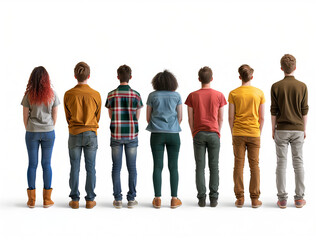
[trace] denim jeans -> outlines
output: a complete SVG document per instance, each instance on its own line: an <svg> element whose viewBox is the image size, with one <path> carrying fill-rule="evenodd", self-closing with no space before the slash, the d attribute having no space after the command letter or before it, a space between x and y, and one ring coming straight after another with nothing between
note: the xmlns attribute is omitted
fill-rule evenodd
<svg viewBox="0 0 319 240"><path fill-rule="evenodd" d="M197 195L198 199L206 197L205 172L205 162L206 149L208 153L208 164L210 173L209 188L210 190L209 197L212 198L218 199L219 193L218 194L219 182L219 161L220 139L218 134L214 132L210 132L200 131L194 136L193 141L194 153L196 164L196 185L198 193Z"/></svg>
<svg viewBox="0 0 319 240"><path fill-rule="evenodd" d="M79 177L81 154L83 148L86 173L86 182L85 189L87 194L85 198L88 201L93 201L96 195L94 192L96 181L96 175L95 166L96 154L98 146L96 133L92 131L88 131L75 135L69 134L68 146L69 150L69 154L71 167L69 183L71 190L69 197L71 197L73 201L78 201L80 198L80 193L78 189L79 183Z"/></svg>
<svg viewBox="0 0 319 240"><path fill-rule="evenodd" d="M122 166L122 160L123 146L124 146L126 158L126 163L129 175L129 190L127 194L127 200L130 201L135 199L136 195L136 184L137 180L136 161L137 150L138 142L138 137L132 140L123 139L119 140L111 138L111 144L110 144L112 151L112 159L113 163L112 170L113 192L113 195L116 201L122 200L122 194L120 174Z"/></svg>
<svg viewBox="0 0 319 240"><path fill-rule="evenodd" d="M41 162L43 173L44 189L50 189L51 187L52 174L51 163L51 159L53 147L55 139L55 130L48 132L26 132L25 139L28 152L29 164L27 172L28 186L30 190L35 189L36 172L38 163L38 153L39 147L41 144L41 151L42 155L41 158Z"/></svg>

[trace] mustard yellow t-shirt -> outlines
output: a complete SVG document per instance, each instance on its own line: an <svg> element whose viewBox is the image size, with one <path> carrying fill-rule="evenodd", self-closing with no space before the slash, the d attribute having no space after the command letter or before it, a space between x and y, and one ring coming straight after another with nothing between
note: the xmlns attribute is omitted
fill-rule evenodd
<svg viewBox="0 0 319 240"><path fill-rule="evenodd" d="M265 99L264 94L261 90L255 87L251 86L242 86L235 89L229 93L228 103L234 104L235 108L235 116L233 130L232 135L236 136L260 137L259 120L259 106L265 103Z"/></svg>

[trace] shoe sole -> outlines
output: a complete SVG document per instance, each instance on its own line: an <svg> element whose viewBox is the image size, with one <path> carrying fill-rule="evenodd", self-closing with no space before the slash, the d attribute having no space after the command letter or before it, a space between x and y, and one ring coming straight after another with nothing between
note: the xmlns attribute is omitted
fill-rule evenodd
<svg viewBox="0 0 319 240"><path fill-rule="evenodd" d="M252 208L258 208L262 206L263 205L252 205Z"/></svg>
<svg viewBox="0 0 319 240"><path fill-rule="evenodd" d="M34 208L35 206L26 205L30 208Z"/></svg>
<svg viewBox="0 0 319 240"><path fill-rule="evenodd" d="M276 205L281 209L285 209L286 207L287 206L282 206L278 204Z"/></svg>
<svg viewBox="0 0 319 240"><path fill-rule="evenodd" d="M161 206L157 206L153 204L153 207L157 209L161 208Z"/></svg>
<svg viewBox="0 0 319 240"><path fill-rule="evenodd" d="M52 204L48 205L43 205L43 208L48 208L54 205L55 204Z"/></svg>
<svg viewBox="0 0 319 240"><path fill-rule="evenodd" d="M122 208L122 206L118 206L112 205L115 207L113 208L120 209Z"/></svg>
<svg viewBox="0 0 319 240"><path fill-rule="evenodd" d="M296 208L303 208L301 207L305 206L305 203L304 205L300 205L300 206L295 205Z"/></svg>
<svg viewBox="0 0 319 240"><path fill-rule="evenodd" d="M137 204L132 206L128 206L126 207L131 209L135 207L136 205L137 207Z"/></svg>
<svg viewBox="0 0 319 240"><path fill-rule="evenodd" d="M175 206L171 206L172 210L173 209L180 207L182 205L179 205Z"/></svg>
<svg viewBox="0 0 319 240"><path fill-rule="evenodd" d="M237 204L234 205L238 208L242 208L244 205L245 204L241 205L237 205L239 204L235 205Z"/></svg>

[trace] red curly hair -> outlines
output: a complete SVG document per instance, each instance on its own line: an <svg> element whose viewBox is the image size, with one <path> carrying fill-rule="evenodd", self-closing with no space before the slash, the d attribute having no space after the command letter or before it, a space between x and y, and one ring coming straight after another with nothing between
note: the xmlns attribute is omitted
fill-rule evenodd
<svg viewBox="0 0 319 240"><path fill-rule="evenodd" d="M26 96L28 93L28 97L30 104L39 105L43 104L48 105L54 98L54 94L53 90L51 86L49 75L45 68L41 66L34 68L30 76L28 84L25 93Z"/></svg>

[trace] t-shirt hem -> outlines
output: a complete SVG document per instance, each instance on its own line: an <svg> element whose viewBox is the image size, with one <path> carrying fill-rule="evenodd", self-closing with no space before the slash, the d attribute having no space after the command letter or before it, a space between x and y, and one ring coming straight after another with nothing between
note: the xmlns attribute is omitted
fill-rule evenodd
<svg viewBox="0 0 319 240"><path fill-rule="evenodd" d="M302 125L297 125L299 126L294 125L290 125L284 124L286 125L279 125L278 123L276 130L281 130L296 131L304 131L304 126Z"/></svg>

